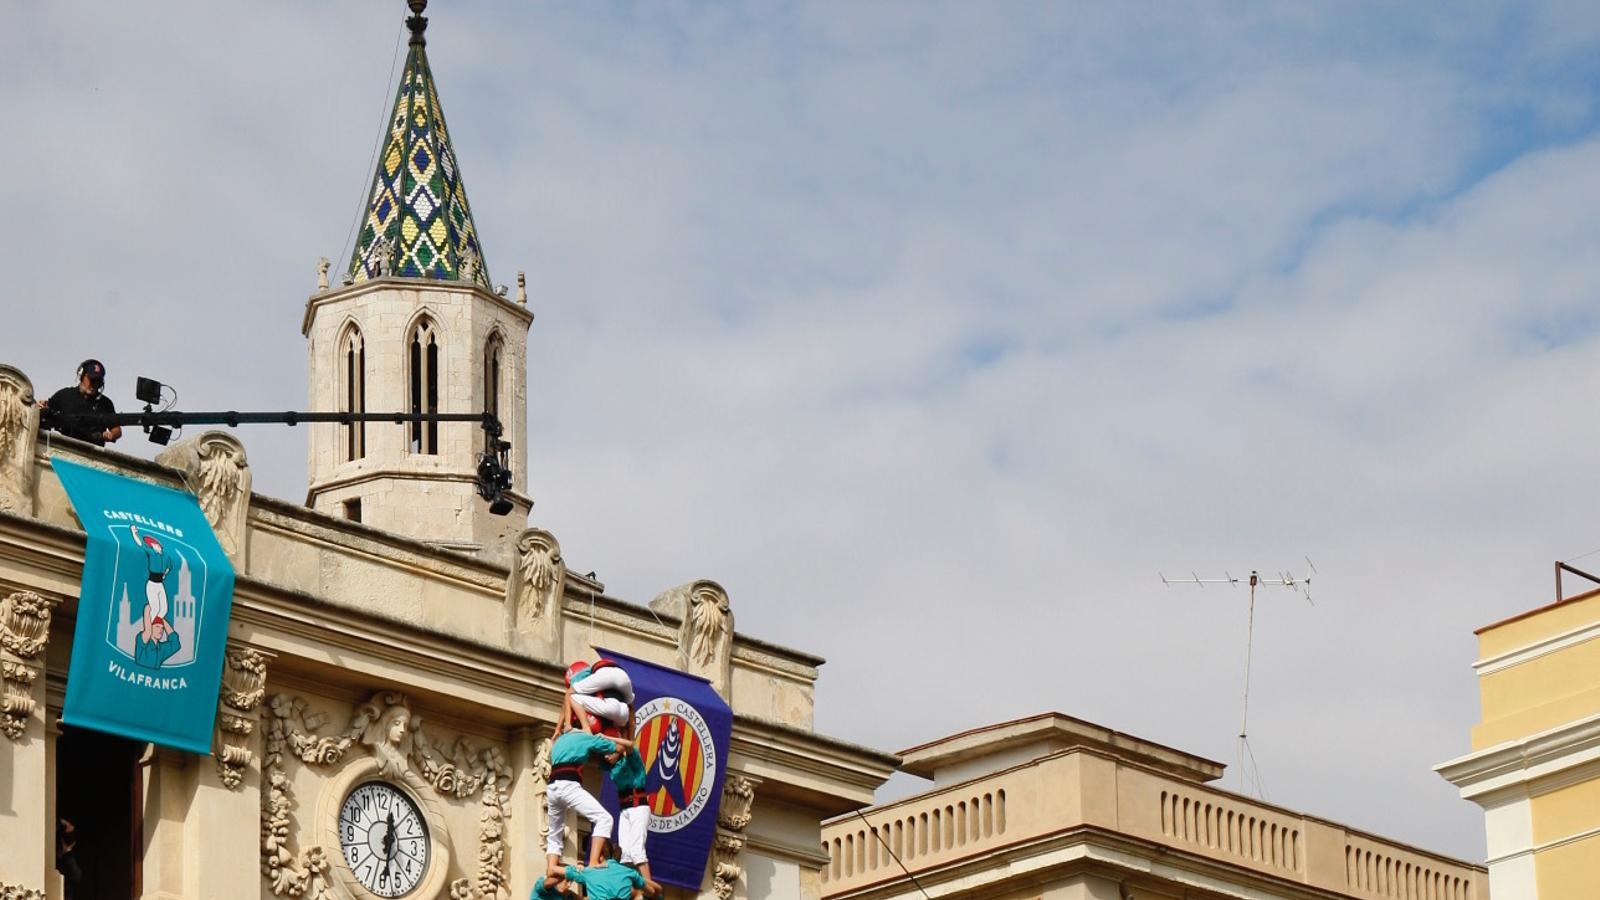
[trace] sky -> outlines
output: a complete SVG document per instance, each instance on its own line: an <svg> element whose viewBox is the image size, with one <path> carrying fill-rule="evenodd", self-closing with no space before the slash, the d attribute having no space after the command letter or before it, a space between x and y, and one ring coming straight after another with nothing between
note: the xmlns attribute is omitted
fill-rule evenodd
<svg viewBox="0 0 1600 900"><path fill-rule="evenodd" d="M530 521L555 533L570 566L636 603L697 577L726 586L741 633L824 655L815 722L822 733L890 750L1019 715L1054 709L1225 762L1235 788L1248 601L1243 588L1164 586L1159 575L1315 572L1313 594L1263 587L1256 603L1248 727L1258 790L1270 801L1468 859L1483 859L1483 815L1430 769L1465 752L1478 713L1473 629L1550 600L1552 563L1600 548L1591 514L1599 423L1584 411L1600 389L1600 13L1590 4L908 3L438 3L429 9L428 51L493 280L529 279ZM1 36L0 255L8 275L0 357L52 391L89 355L107 362L110 395L127 407L139 373L176 385L184 408L290 409L308 396L301 317L320 255L342 270L394 88L403 3L31 3L9 10ZM304 432L260 427L243 432L259 492L304 498Z"/></svg>

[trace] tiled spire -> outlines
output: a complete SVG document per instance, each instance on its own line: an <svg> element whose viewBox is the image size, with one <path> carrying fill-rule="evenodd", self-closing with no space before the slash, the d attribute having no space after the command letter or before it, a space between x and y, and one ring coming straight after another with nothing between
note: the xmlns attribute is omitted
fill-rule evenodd
<svg viewBox="0 0 1600 900"><path fill-rule="evenodd" d="M491 285L425 50L426 18L421 14L428 0L407 0L413 14L405 20L411 32L408 54L349 270L353 283L384 276L438 279L476 283L488 289Z"/></svg>

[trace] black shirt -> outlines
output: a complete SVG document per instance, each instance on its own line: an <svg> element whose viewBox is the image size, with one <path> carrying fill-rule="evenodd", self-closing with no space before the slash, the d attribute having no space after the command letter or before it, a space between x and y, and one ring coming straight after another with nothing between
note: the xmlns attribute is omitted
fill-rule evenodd
<svg viewBox="0 0 1600 900"><path fill-rule="evenodd" d="M77 386L60 389L47 400L48 410L60 414L115 414L114 403L102 393L86 397ZM105 425L89 425L58 420L50 423L49 427L63 434L101 446L105 445L104 433L109 427Z"/></svg>

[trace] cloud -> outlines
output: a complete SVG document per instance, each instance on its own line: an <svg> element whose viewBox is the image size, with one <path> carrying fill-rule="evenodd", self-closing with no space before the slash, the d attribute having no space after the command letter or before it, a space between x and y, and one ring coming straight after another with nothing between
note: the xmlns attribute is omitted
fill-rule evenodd
<svg viewBox="0 0 1600 900"><path fill-rule="evenodd" d="M1471 628L1544 601L1549 559L1590 550L1582 510L1594 428L1574 412L1595 392L1596 266L1595 16L1579 5L1479 5L1463 15L1357 4L1307 9L1122 4L1113 10L994 4L517 7L469 4L433 9L428 46L493 277L526 270L537 316L529 339L533 521L558 533L570 562L630 600L702 575L729 586L742 631L824 654L817 725L844 737L892 748L1009 716L1053 708L1233 763L1241 695L1244 593L1160 585L1155 573L1321 567L1315 606L1281 589L1258 598L1251 741L1272 800L1447 852L1482 858L1482 816L1429 769L1463 751L1475 715ZM138 373L177 383L188 407L293 408L307 395L299 320L318 255L335 259L368 183L400 19L359 4L279 4L249 14L202 4L29 6L0 42L0 98L20 127L0 184L11 293L3 357L51 387L86 354L106 358L120 398ZM245 433L260 490L294 499L303 492L304 435L287 429Z"/></svg>

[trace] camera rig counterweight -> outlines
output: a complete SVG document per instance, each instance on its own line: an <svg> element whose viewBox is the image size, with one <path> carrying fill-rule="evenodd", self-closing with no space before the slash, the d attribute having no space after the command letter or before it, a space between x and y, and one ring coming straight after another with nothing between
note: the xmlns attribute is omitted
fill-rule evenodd
<svg viewBox="0 0 1600 900"><path fill-rule="evenodd" d="M154 410L148 404L142 412L122 413L67 413L46 408L41 411L41 426L48 428L79 426L109 428L113 426L140 426L154 443L165 444L170 440L172 430L192 425L225 425L231 428L244 424L280 424L295 426L300 424L329 423L349 425L390 422L395 424L457 422L477 422L485 434L485 449L479 454L476 471L476 491L490 504L489 511L495 515L507 515L514 506L507 494L514 485L509 465L510 444L501 438L503 430L498 418L489 412L473 413L401 412L390 413L285 411L281 412L184 412L173 410ZM141 384L140 399L149 402Z"/></svg>

